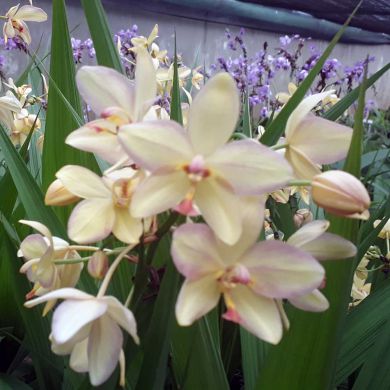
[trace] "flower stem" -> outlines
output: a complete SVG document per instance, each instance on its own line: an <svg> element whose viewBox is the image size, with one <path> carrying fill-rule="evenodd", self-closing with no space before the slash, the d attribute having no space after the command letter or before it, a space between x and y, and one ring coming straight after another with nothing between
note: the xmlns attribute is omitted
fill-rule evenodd
<svg viewBox="0 0 390 390"><path fill-rule="evenodd" d="M101 249L102 248L90 246L75 245L71 245L69 248L70 250L83 251L97 251Z"/></svg>
<svg viewBox="0 0 390 390"><path fill-rule="evenodd" d="M290 182L289 180L288 186L311 186L311 180L291 180Z"/></svg>
<svg viewBox="0 0 390 390"><path fill-rule="evenodd" d="M101 298L105 293L108 287L110 281L116 269L122 260L130 250L134 248L137 244L132 244L128 246L117 256L117 257L111 265L104 278L97 295L97 298Z"/></svg>
<svg viewBox="0 0 390 390"><path fill-rule="evenodd" d="M288 147L288 144L277 144L270 147L273 150L277 150L284 149Z"/></svg>

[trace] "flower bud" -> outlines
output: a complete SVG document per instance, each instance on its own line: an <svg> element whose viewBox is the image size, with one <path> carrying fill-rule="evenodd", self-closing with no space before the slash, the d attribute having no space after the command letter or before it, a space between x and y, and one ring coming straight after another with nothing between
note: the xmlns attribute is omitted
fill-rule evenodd
<svg viewBox="0 0 390 390"><path fill-rule="evenodd" d="M45 204L55 206L63 206L71 204L75 202L80 199L80 198L75 195L69 191L65 188L60 180L56 178L56 180L52 182L47 190L45 197Z"/></svg>
<svg viewBox="0 0 390 390"><path fill-rule="evenodd" d="M320 174L313 177L312 184L312 198L318 205L328 212L332 214L349 218L354 218L367 220L369 216L370 197L366 189L362 183L351 174L341 171L332 170Z"/></svg>
<svg viewBox="0 0 390 390"><path fill-rule="evenodd" d="M313 215L309 209L303 208L305 209L301 209L297 210L293 218L294 219L294 223L297 228L299 228L308 223L312 221L313 221Z"/></svg>
<svg viewBox="0 0 390 390"><path fill-rule="evenodd" d="M87 265L88 272L92 277L97 279L101 279L104 277L108 270L109 266L108 256L102 251L96 251L91 257L89 261L88 262L88 267Z"/></svg>

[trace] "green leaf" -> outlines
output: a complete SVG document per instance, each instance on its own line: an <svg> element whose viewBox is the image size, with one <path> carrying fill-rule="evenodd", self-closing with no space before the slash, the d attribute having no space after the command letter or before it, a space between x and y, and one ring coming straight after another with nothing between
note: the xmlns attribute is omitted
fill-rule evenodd
<svg viewBox="0 0 390 390"><path fill-rule="evenodd" d="M381 333L382 328L388 333L390 314L388 310L390 303L390 284L386 284L381 288L373 292L348 314L345 326L345 331L342 338L340 351L339 351L336 363L336 368L335 385L342 383L346 378L363 364L368 358L368 353L375 343Z"/></svg>
<svg viewBox="0 0 390 390"><path fill-rule="evenodd" d="M171 94L171 107L170 118L175 121L182 125L183 123L180 95L180 89L178 71L177 57L176 44L176 35L175 33L174 52L174 56L173 71L174 69L173 78L173 82Z"/></svg>
<svg viewBox="0 0 390 390"><path fill-rule="evenodd" d="M302 389L319 390L331 388L335 369L335 361L339 347L348 304L352 281L354 262L350 260L340 260L323 263L326 270L327 283L323 291L330 303L330 308L322 313L310 313L293 309L288 313L291 325L290 331L286 334L280 344L273 348L269 354L263 370L261 371L259 380L256 388L268 390L275 389L301 390ZM362 142L365 81L363 81L363 86L360 91L352 141L346 160L345 167L351 174L360 175L361 146ZM358 221L349 219L332 217L330 231L346 238L357 244L358 236Z"/></svg>
<svg viewBox="0 0 390 390"><path fill-rule="evenodd" d="M83 0L81 1L94 45L95 50L98 63L100 65L106 66L117 70L118 72L122 73L122 68L121 63L117 49L113 41L112 35L110 30L104 9L100 0L96 0L92 1L88 0Z"/></svg>
<svg viewBox="0 0 390 390"><path fill-rule="evenodd" d="M361 88L364 88L360 85L345 96L325 113L323 117L326 119L335 121L358 99L359 93ZM384 74L390 69L390 63L388 63L369 78L368 78L366 82L365 89L370 87ZM366 165L362 164L362 168Z"/></svg>
<svg viewBox="0 0 390 390"><path fill-rule="evenodd" d="M75 81L75 69L67 22L64 0L53 0L53 13L50 72L51 76L49 84L49 92L44 144L42 160L42 166L43 170L42 174L43 188L46 189L50 183L54 180L56 172L63 166L67 164L73 164L82 165L98 172L98 168L94 156L65 145L64 141L69 133L79 127L79 124L70 112L58 90L60 90L63 95L69 102L80 118L83 117L80 100ZM65 220L69 210L63 207L60 212L61 216Z"/></svg>
<svg viewBox="0 0 390 390"><path fill-rule="evenodd" d="M172 342L172 361L177 383L177 387L185 389L216 389L220 390L229 389L229 386L221 357L220 351L215 339L212 335L209 317L212 313L204 317L189 327L185 327L175 326L174 335Z"/></svg>
<svg viewBox="0 0 390 390"><path fill-rule="evenodd" d="M250 113L249 100L248 93L249 92L245 93L243 107L244 107L243 118L243 132L247 137L252 138L252 132L251 117Z"/></svg>
<svg viewBox="0 0 390 390"><path fill-rule="evenodd" d="M47 226L54 235L66 238L66 233L60 222L51 208L45 206L42 193L28 169L22 158L12 144L4 128L0 124L0 148L4 155L6 162L14 183L18 192L18 195L25 209L28 218L31 220L39 221Z"/></svg>
<svg viewBox="0 0 390 390"><path fill-rule="evenodd" d="M314 66L305 79L296 90L293 95L284 106L281 111L271 123L267 127L265 132L261 138L261 142L266 145L270 146L275 144L283 133L288 118L292 112L298 105L303 98L322 68L326 60L341 37L360 6L361 0L343 26L336 34Z"/></svg>
<svg viewBox="0 0 390 390"><path fill-rule="evenodd" d="M174 310L180 278L171 260L169 258L168 263L154 308L148 332L143 342L144 352L144 357L136 389L142 390L145 389L163 389L165 383L172 328L174 320ZM149 369L153 366L153 370Z"/></svg>
<svg viewBox="0 0 390 390"><path fill-rule="evenodd" d="M256 390L256 382L259 373L264 363L269 349L269 345L244 329L245 328L240 327L241 348L242 364L244 376L245 390Z"/></svg>

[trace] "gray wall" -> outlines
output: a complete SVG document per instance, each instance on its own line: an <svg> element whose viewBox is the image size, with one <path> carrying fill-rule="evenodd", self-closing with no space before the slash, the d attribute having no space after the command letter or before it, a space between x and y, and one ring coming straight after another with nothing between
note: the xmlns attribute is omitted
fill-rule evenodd
<svg viewBox="0 0 390 390"><path fill-rule="evenodd" d="M173 49L173 32L176 28L178 49L182 53L185 63L191 67L198 52L198 64L210 65L219 56L227 56L222 43L225 41L224 32L227 25L181 18L137 10L132 6L123 1L119 5L105 4L105 5L112 31L116 31L122 28L130 27L134 24L139 25L139 32L144 35L148 35L155 23L159 24L160 34L159 42L160 48L168 49L171 53ZM338 44L331 56L336 57L345 65L351 65L355 62L364 58L369 54L375 56L377 60L369 66L372 73L390 61L390 45L364 45ZM29 23L33 38L32 50L34 48L42 35L42 47L49 48L51 15L51 1L45 0L34 0L34 5L41 7L50 15L47 23ZM73 31L72 35L81 39L86 39L89 35L88 28L78 0L68 1L68 11L69 29ZM278 47L279 34L270 33L257 30L246 29L246 41L250 55L260 49L263 42L267 41L271 47ZM378 85L375 99L383 109L390 105L390 81L390 71ZM12 73L17 74L23 70L25 59L20 55L12 53L16 61ZM14 5L18 1L1 0L0 12L4 14L10 6ZM287 89L287 78L272 86L275 93ZM312 40L320 50L326 47L327 42ZM233 26L232 31L238 31Z"/></svg>

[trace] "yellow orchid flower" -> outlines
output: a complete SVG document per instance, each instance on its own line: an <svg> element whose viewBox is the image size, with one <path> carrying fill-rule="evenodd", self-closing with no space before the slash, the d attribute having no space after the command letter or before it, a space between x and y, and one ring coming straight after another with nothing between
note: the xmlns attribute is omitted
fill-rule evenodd
<svg viewBox="0 0 390 390"><path fill-rule="evenodd" d="M28 46L31 42L31 37L29 29L25 21L43 22L47 20L47 15L41 8L35 7L31 5L25 5L19 8L19 4L15 6L10 8L4 17L8 20L4 23L3 32L5 42L7 42L8 38L12 38L18 35Z"/></svg>
<svg viewBox="0 0 390 390"><path fill-rule="evenodd" d="M240 195L261 195L283 186L291 176L291 169L281 155L253 140L243 140L226 143L234 131L239 114L239 95L234 81L228 73L220 73L211 79L197 95L189 109L188 132L174 121L150 121L121 127L118 137L123 147L137 164L152 173L136 189L132 198L131 213L138 218L148 217L171 208L175 208L186 214L193 211L193 203L198 207L204 218L220 239L229 244L236 243L241 233L241 218L240 211L236 204Z"/></svg>

